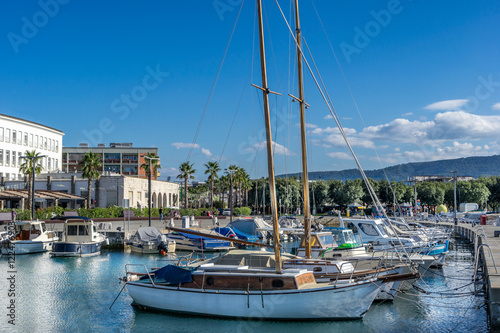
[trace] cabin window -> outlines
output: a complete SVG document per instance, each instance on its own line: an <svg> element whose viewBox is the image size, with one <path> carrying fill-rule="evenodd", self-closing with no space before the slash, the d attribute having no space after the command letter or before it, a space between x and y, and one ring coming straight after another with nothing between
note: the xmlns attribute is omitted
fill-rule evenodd
<svg viewBox="0 0 500 333"><path fill-rule="evenodd" d="M74 236L72 235L77 235L77 226L69 225L71 226L67 226L67 235Z"/></svg>
<svg viewBox="0 0 500 333"><path fill-rule="evenodd" d="M211 286L212 285L214 284L214 278L210 276L208 277L207 277L205 281L207 285Z"/></svg>
<svg viewBox="0 0 500 333"><path fill-rule="evenodd" d="M321 272L323 270L322 267L314 267L313 270L313 272Z"/></svg>
<svg viewBox="0 0 500 333"><path fill-rule="evenodd" d="M318 236L324 246L329 246L327 247L333 246L335 242L332 235L330 234L326 234L328 235L324 235Z"/></svg>
<svg viewBox="0 0 500 333"><path fill-rule="evenodd" d="M276 288L282 288L284 285L284 281L281 279L274 279L272 282L272 286Z"/></svg>
<svg viewBox="0 0 500 333"><path fill-rule="evenodd" d="M79 229L78 232L79 235L88 235L88 227L87 229L85 225L79 225L78 228Z"/></svg>
<svg viewBox="0 0 500 333"><path fill-rule="evenodd" d="M371 236L378 236L378 232L377 231L374 227L373 225L365 223L359 223L359 227L366 235Z"/></svg>

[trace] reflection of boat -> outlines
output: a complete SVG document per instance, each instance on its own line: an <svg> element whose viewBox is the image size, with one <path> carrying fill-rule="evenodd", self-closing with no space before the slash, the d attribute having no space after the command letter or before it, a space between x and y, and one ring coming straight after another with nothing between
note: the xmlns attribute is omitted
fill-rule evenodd
<svg viewBox="0 0 500 333"><path fill-rule="evenodd" d="M98 232L93 221L89 219L80 218L78 219L68 219L65 221L63 235L63 241L55 242L52 249L51 256L66 257L79 257L99 255L101 250L101 246L103 242L107 241L107 238L102 234Z"/></svg>
<svg viewBox="0 0 500 333"><path fill-rule="evenodd" d="M59 240L54 231L48 231L44 222L38 221L18 221L14 223L14 230L8 230L12 233L13 237L9 239L6 234L1 243L1 254L15 254L17 255L43 252L50 251L54 242Z"/></svg>
<svg viewBox="0 0 500 333"><path fill-rule="evenodd" d="M209 232L206 237L175 231L169 233L165 235L168 241L174 241L175 243L176 250L187 251L226 251L234 248L230 241L220 240L210 238L208 234L212 234L216 236L223 236L218 233L214 231Z"/></svg>
<svg viewBox="0 0 500 333"><path fill-rule="evenodd" d="M167 239L167 237L160 232L157 228L153 227L140 227L136 232L131 238L127 244L130 245L131 251L144 254L157 254L162 250L168 253L175 253L176 245L175 241Z"/></svg>

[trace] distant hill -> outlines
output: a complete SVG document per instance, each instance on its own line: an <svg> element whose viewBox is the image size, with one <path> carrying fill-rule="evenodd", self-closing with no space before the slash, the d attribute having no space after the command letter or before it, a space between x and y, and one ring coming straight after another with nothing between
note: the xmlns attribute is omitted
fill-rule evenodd
<svg viewBox="0 0 500 333"><path fill-rule="evenodd" d="M496 176L500 175L500 155L493 155L495 156L473 157L426 162L421 162L402 164L385 168L385 172L389 180L400 181L409 180L407 178L415 175L422 176L429 176L433 175L446 176L451 176L450 171L458 171L457 176L470 176L476 178L480 176ZM309 180L316 180L321 179L323 180L336 179L344 181L349 179L350 180L361 178L360 172L356 169L350 169L341 171L327 171L309 172ZM385 179L384 169L376 170L365 170L367 177L377 180ZM288 176L296 176L300 177L301 173L288 174ZM285 177L285 175L280 175L277 177Z"/></svg>

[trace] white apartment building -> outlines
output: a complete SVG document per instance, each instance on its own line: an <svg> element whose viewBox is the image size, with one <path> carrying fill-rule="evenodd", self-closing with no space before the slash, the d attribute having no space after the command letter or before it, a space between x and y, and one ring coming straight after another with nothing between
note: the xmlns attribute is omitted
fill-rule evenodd
<svg viewBox="0 0 500 333"><path fill-rule="evenodd" d="M20 180L25 177L19 171L19 166L24 162L21 156L25 155L26 151L30 151L35 150L41 154L47 156L39 160L44 172L54 172L62 169L62 142L63 132L53 128L33 122L8 115L0 114L0 177L5 177L4 180Z"/></svg>

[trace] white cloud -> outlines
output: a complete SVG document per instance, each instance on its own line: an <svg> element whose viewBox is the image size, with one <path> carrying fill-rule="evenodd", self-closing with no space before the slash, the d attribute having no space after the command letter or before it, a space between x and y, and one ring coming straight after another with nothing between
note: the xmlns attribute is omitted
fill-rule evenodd
<svg viewBox="0 0 500 333"><path fill-rule="evenodd" d="M307 123L306 123L305 127L308 128L313 128L313 129L318 127L318 126L313 124Z"/></svg>
<svg viewBox="0 0 500 333"><path fill-rule="evenodd" d="M281 155L290 156L297 155L287 148L275 142L272 142L273 149L273 153L277 155ZM266 145L266 141L262 141L264 142L257 143L249 148L244 149L248 151L251 150L257 150L255 151L265 150L267 146Z"/></svg>
<svg viewBox="0 0 500 333"><path fill-rule="evenodd" d="M428 105L423 108L425 109L435 111L454 111L458 110L467 103L470 101L466 99L457 99L455 100L447 100L434 103Z"/></svg>
<svg viewBox="0 0 500 333"><path fill-rule="evenodd" d="M430 141L463 140L475 140L498 137L500 130L500 116L485 116L468 113L464 111L452 111L436 114L434 120L422 122L423 121L410 121L406 119L396 119L386 124L366 127L358 136L373 140L381 140L424 144Z"/></svg>
<svg viewBox="0 0 500 333"><path fill-rule="evenodd" d="M411 116L414 114L411 112L406 113L402 114L403 117L407 116Z"/></svg>
<svg viewBox="0 0 500 333"><path fill-rule="evenodd" d="M334 158L338 159L342 159L346 160L353 159L352 155L350 155L344 152L330 152L332 153L327 153L328 156Z"/></svg>
<svg viewBox="0 0 500 333"><path fill-rule="evenodd" d="M187 143L172 143L171 145L177 148L177 149L184 148L190 148L192 147L196 149L201 147L197 144Z"/></svg>
<svg viewBox="0 0 500 333"><path fill-rule="evenodd" d="M333 116L331 114L329 114L327 115L322 119L333 119Z"/></svg>
<svg viewBox="0 0 500 333"><path fill-rule="evenodd" d="M162 168L161 170L161 174L162 178L164 176L176 177L179 173L178 169L177 169L173 167L168 167L166 168Z"/></svg>
<svg viewBox="0 0 500 333"><path fill-rule="evenodd" d="M495 110L500 110L500 103L495 103L497 104L492 105L492 109Z"/></svg>
<svg viewBox="0 0 500 333"><path fill-rule="evenodd" d="M202 154L203 154L208 157L211 157L212 155L212 153L210 152L211 151L205 148L201 148L201 150Z"/></svg>

